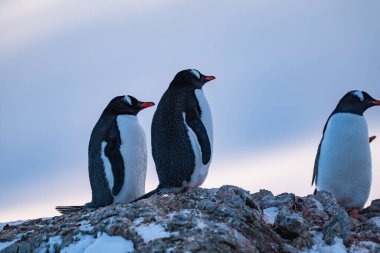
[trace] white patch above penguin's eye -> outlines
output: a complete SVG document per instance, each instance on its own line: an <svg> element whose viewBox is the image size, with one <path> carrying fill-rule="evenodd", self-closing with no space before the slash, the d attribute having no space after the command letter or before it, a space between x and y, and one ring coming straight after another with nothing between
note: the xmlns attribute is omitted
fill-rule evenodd
<svg viewBox="0 0 380 253"><path fill-rule="evenodd" d="M123 100L129 104L132 105L132 103L131 98L127 95L128 96L124 96Z"/></svg>
<svg viewBox="0 0 380 253"><path fill-rule="evenodd" d="M200 74L197 70L193 69L191 69L192 74L198 78L199 80L200 78Z"/></svg>
<svg viewBox="0 0 380 253"><path fill-rule="evenodd" d="M362 92L360 91L355 91L354 90L353 95L359 98L361 100L359 101L364 101L364 96Z"/></svg>

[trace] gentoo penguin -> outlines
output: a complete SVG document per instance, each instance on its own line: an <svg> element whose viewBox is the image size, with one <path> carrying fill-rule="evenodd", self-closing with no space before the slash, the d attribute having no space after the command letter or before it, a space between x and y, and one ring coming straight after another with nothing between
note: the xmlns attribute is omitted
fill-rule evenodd
<svg viewBox="0 0 380 253"><path fill-rule="evenodd" d="M154 194L177 193L188 190L187 189L200 186L205 181L211 161L212 154L213 132L211 113L209 106L202 89L204 84L216 78L212 76L205 76L195 69L189 69L178 72L160 100L153 118L151 132L152 152L159 180L158 187L135 201L146 198Z"/></svg>
<svg viewBox="0 0 380 253"><path fill-rule="evenodd" d="M144 130L138 122L137 115L141 110L154 105L152 102L144 102L138 101L134 96L118 96L111 100L101 115L92 132L90 139L88 153L88 165L89 175L92 192L92 201L84 206L67 206L55 207L58 211L64 214L80 210L84 208L88 209L102 207L114 203L126 203L131 201L144 194L147 162L147 148Z"/></svg>
<svg viewBox="0 0 380 253"><path fill-rule="evenodd" d="M317 191L324 190L332 193L335 197L340 205L350 210L354 210L353 215L362 209L368 198L370 190L372 176L370 142L373 138L369 138L367 123L363 115L366 110L373 106L380 105L380 101L374 99L368 93L356 90L348 92L339 102L337 106L328 119L323 131L323 136L319 145L314 167L312 182L316 184Z"/></svg>

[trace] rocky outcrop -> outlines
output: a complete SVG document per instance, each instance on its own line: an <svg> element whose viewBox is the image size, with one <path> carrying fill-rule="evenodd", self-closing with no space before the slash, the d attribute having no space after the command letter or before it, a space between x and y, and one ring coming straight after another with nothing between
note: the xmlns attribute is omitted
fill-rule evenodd
<svg viewBox="0 0 380 253"><path fill-rule="evenodd" d="M369 218L363 222L350 218L345 210L339 206L330 193L322 192L304 197L300 197L286 193L275 196L270 192L265 190L253 194L234 186L224 186L219 189L195 189L183 194L156 196L131 204L116 204L93 211L86 211L45 219L30 220L18 225L5 225L0 234L0 246L3 252L155 252L290 252L380 252L380 200L377 200L363 212Z"/></svg>

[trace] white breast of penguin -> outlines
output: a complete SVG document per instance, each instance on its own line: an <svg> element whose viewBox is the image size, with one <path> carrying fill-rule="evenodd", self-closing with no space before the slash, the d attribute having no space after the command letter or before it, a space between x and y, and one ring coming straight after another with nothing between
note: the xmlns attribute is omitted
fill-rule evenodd
<svg viewBox="0 0 380 253"><path fill-rule="evenodd" d="M118 129L119 129L121 142L120 149L124 164L124 183L118 195L114 196L114 203L127 203L141 196L145 193L145 184L147 161L147 150L145 134L143 129L138 121L137 116L131 115L120 115L116 118ZM110 189L112 189L114 184L112 169L107 157L103 155L102 156L105 167L105 172ZM106 144L102 145L102 155Z"/></svg>
<svg viewBox="0 0 380 253"><path fill-rule="evenodd" d="M197 137L193 130L187 125L185 120L186 116L183 114L185 124L187 128L189 137L195 157L195 167L190 182L186 185L189 187L196 187L201 185L205 180L207 176L209 167L211 163L211 159L205 166L202 162L202 155L201 148L198 141ZM205 96L204 95L203 90L199 89L195 89L195 95L201 110L201 120L204 125L205 126L210 143L211 149L211 153L212 155L213 139L213 130L211 113L209 105Z"/></svg>
<svg viewBox="0 0 380 253"><path fill-rule="evenodd" d="M368 129L366 120L363 116L347 113L336 113L329 120L321 146L319 160L318 170L317 189L332 192L340 204L348 208L362 208L367 200L369 195L372 175L371 168L371 156L368 137Z"/></svg>

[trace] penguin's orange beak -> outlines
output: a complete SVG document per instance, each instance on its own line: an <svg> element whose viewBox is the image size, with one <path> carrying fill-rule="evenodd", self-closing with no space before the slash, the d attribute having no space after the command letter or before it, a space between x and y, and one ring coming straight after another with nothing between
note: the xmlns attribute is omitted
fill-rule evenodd
<svg viewBox="0 0 380 253"><path fill-rule="evenodd" d="M373 103L371 104L376 105L380 105L380 101L376 100L375 100L371 102Z"/></svg>
<svg viewBox="0 0 380 253"><path fill-rule="evenodd" d="M215 79L215 77L213 76L206 76L205 78L207 81L211 81Z"/></svg>
<svg viewBox="0 0 380 253"><path fill-rule="evenodd" d="M151 102L141 102L140 105L141 108L147 108L155 105L155 103Z"/></svg>

